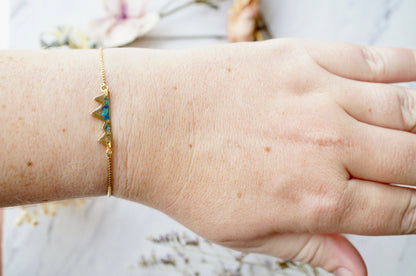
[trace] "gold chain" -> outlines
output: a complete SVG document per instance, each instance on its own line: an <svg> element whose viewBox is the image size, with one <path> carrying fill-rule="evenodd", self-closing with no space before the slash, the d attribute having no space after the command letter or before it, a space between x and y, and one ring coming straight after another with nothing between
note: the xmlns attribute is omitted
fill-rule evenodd
<svg viewBox="0 0 416 276"><path fill-rule="evenodd" d="M112 186L112 135L111 128L110 105L110 93L107 84L105 76L104 64L103 55L103 50L101 47L99 50L100 62L101 76L102 80L101 89L104 95L104 101L106 104L108 111L107 117L102 117L105 122L104 127L105 134L102 138L104 137L105 142L106 146L107 166L107 194L109 198L111 196L113 187ZM103 139L100 139L100 143L101 141Z"/></svg>

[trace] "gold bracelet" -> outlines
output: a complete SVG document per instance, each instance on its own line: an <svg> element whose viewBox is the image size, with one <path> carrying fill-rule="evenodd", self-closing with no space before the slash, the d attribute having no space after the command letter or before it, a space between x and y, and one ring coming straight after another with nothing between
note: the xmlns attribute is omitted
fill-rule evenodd
<svg viewBox="0 0 416 276"><path fill-rule="evenodd" d="M101 90L102 94L93 99L102 105L91 113L94 117L104 121L103 129L105 133L97 140L105 146L106 146L107 166L107 194L109 198L112 193L112 141L110 109L110 93L106 81L104 69L103 54L102 48L99 49L100 66L102 83L101 86Z"/></svg>

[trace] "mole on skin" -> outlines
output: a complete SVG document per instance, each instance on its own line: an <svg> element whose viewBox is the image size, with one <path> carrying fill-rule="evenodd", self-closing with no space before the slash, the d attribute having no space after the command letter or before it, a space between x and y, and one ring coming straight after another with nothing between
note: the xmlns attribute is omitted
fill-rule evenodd
<svg viewBox="0 0 416 276"><path fill-rule="evenodd" d="M192 144L189 144L189 148L192 148Z"/></svg>
<svg viewBox="0 0 416 276"><path fill-rule="evenodd" d="M271 150L271 148L269 147L265 147L265 151L268 152L272 151Z"/></svg>
<svg viewBox="0 0 416 276"><path fill-rule="evenodd" d="M3 104L2 107L4 110L6 107L6 105Z"/></svg>
<svg viewBox="0 0 416 276"><path fill-rule="evenodd" d="M368 112L370 112L371 114L372 110L371 107L370 109L369 107Z"/></svg>
<svg viewBox="0 0 416 276"><path fill-rule="evenodd" d="M34 164L30 161L28 161L27 164L28 167L32 166Z"/></svg>
<svg viewBox="0 0 416 276"><path fill-rule="evenodd" d="M63 127L62 132L65 132L67 130L64 128Z"/></svg>
<svg viewBox="0 0 416 276"><path fill-rule="evenodd" d="M237 192L237 197L240 198L242 197L242 193L241 192Z"/></svg>

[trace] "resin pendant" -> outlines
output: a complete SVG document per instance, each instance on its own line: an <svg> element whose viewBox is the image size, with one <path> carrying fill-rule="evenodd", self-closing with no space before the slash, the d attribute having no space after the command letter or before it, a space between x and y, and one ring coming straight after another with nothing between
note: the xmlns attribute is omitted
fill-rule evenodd
<svg viewBox="0 0 416 276"><path fill-rule="evenodd" d="M105 146L107 146L111 140L110 141L111 133L110 113L109 104L109 94L107 91L107 97L105 94L101 94L93 99L102 105L98 107L98 108L91 113L94 117L103 121L104 121L104 124L102 128L104 130L104 134L97 140Z"/></svg>

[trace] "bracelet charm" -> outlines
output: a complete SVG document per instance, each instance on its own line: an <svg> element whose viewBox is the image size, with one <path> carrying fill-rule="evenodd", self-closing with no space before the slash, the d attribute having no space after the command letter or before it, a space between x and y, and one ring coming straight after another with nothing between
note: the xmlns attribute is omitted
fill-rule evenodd
<svg viewBox="0 0 416 276"><path fill-rule="evenodd" d="M101 47L99 50L100 59L101 75L102 81L101 90L102 94L94 98L95 101L101 104L98 108L91 113L94 117L103 121L104 121L102 128L104 132L102 136L97 140L106 147L107 163L107 195L110 197L112 193L112 137L111 128L110 105L110 93L106 82L104 70L103 55L103 51Z"/></svg>

